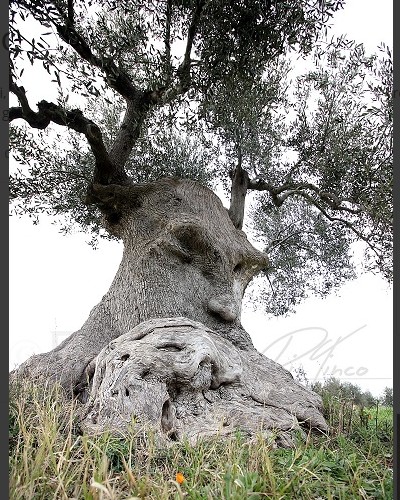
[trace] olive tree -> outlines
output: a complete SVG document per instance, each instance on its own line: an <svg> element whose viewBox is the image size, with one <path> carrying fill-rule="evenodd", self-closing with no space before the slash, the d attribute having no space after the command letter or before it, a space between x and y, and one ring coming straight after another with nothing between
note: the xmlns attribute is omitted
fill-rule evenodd
<svg viewBox="0 0 400 500"><path fill-rule="evenodd" d="M349 253L352 240L364 241L372 265L389 276L390 238L390 57L381 61L342 41L318 51L314 69L298 79L294 104L287 92L288 66L284 56L290 51L308 55L323 34L326 22L344 2L176 0L82 2L77 0L42 2L19 0L11 2L10 49L10 90L19 103L10 108L12 153L20 168L11 176L12 211L21 214L49 213L63 220L64 230L77 225L94 235L121 239L124 246L122 261L108 292L92 311L82 327L51 352L32 356L12 376L25 375L59 382L70 396L83 402L82 427L90 430L123 429L134 419L157 428L161 436L176 439L243 430L290 431L302 425L326 430L319 396L295 382L290 373L257 352L239 320L243 295L253 277L261 273L270 287L263 291L260 299L272 314L288 312L309 290L324 294L353 274ZM25 63L41 63L59 90L57 103L42 100L34 107L22 82ZM243 229L247 193L257 193L249 218L266 251L254 248ZM211 188L220 182L230 195L230 206L227 210ZM24 31L32 21L46 32L32 41ZM373 94L377 101L372 108L359 92ZM78 96L80 107L68 103Z"/></svg>

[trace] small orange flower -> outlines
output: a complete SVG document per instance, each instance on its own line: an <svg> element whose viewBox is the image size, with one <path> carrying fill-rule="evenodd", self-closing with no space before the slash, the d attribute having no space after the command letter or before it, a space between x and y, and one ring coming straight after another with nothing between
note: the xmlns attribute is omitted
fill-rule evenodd
<svg viewBox="0 0 400 500"><path fill-rule="evenodd" d="M182 473L178 472L176 475L176 481L179 483L177 484L182 484L185 480L185 479Z"/></svg>

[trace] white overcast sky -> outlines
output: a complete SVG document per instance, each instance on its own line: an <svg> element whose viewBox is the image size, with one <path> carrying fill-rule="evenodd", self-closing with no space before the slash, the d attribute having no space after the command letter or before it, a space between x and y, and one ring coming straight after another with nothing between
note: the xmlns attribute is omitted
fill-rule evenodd
<svg viewBox="0 0 400 500"><path fill-rule="evenodd" d="M268 319L260 312L253 312L251 307L244 307L241 320L257 348L290 369L303 366L310 380L322 379L332 373L338 378L354 383L378 396L385 386L392 386L392 291L380 277L368 273L342 287L338 293L325 299L309 299L299 306L295 314L285 318ZM102 242L96 252L84 242L88 239L82 234L74 234L66 237L59 234L58 229L43 217L39 226L34 226L27 217L22 218L10 217L10 369L35 353L44 352L54 347L54 331L58 340L62 340L64 332L73 332L80 328L92 308L106 292L118 267L122 254L122 244L115 242ZM378 2L371 0L349 0L344 9L335 16L332 34L346 34L349 38L365 44L367 51L375 51L378 44L383 41L392 48L392 2L385 0ZM33 92L37 100L50 98L47 92L42 93L44 82L40 81ZM28 80L36 76L31 71L29 79L22 82L27 90L32 88Z"/></svg>

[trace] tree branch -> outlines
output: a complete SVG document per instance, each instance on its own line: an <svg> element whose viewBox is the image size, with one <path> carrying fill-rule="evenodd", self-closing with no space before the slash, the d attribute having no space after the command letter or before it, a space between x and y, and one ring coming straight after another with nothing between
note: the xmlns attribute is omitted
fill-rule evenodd
<svg viewBox="0 0 400 500"><path fill-rule="evenodd" d="M275 187L261 179L251 179L248 183L248 189L253 189L263 191L268 191L271 195L273 201L276 206L281 206L286 199L290 196L295 195L301 196L318 209L329 221L339 223L345 226L353 232L359 239L363 240L376 255L381 258L379 253L369 239L365 236L348 220L330 215L322 205L314 198L304 191L304 189L309 189L319 195L322 200L326 202L332 210L348 212L354 214L364 213L362 209L354 210L340 205L342 201L335 194L322 191L312 184L306 183L290 184L286 184L279 187Z"/></svg>
<svg viewBox="0 0 400 500"><path fill-rule="evenodd" d="M121 171L128 158L136 140L139 136L141 127L147 112L151 106L168 103L181 94L185 93L190 87L190 54L197 27L205 0L198 0L189 29L184 59L177 71L179 84L169 88L165 87L155 90L142 91L134 86L128 74L115 65L112 59L96 56L83 36L79 34L74 25L74 19L73 0L68 0L68 13L67 17L60 11L66 21L64 25L56 24L57 31L64 42L68 44L85 60L105 73L107 83L127 101L127 108L119 132L109 153L109 157L112 163L118 166ZM170 31L172 11L172 1L168 0L166 16L166 64L170 65ZM167 81L169 80L167 72Z"/></svg>
<svg viewBox="0 0 400 500"><path fill-rule="evenodd" d="M89 45L82 35L77 32L74 23L74 19L73 0L68 0L68 14L67 18L60 9L60 15L64 17L65 21L64 25L55 23L56 30L62 40L73 48L77 52L80 57L92 65L100 69L105 74L107 83L125 99L132 99L137 98L139 91L132 83L130 78L122 69L117 66L111 58L105 58L97 56L93 53Z"/></svg>
<svg viewBox="0 0 400 500"><path fill-rule="evenodd" d="M241 151L239 148L239 153L238 164L231 174L232 183L231 188L231 193L230 206L228 213L230 218L237 229L242 229L243 226L244 216L245 198L247 193L249 178L247 171L243 169L241 165L242 161Z"/></svg>
<svg viewBox="0 0 400 500"><path fill-rule="evenodd" d="M127 106L122 124L121 125L116 138L109 152L110 160L116 165L123 167L128 159L134 145L140 134L141 127L145 117L147 107L144 99L132 100L127 101Z"/></svg>
<svg viewBox="0 0 400 500"><path fill-rule="evenodd" d="M198 0L196 4L188 31L186 47L183 61L176 73L179 81L177 85L170 87L165 87L155 90L142 91L135 86L127 73L116 65L112 59L94 54L87 40L78 32L74 22L74 0L67 0L67 13L59 6L58 11L64 23L54 22L55 27L62 40L73 48L81 58L104 73L108 85L120 94L127 101L127 107L121 127L108 156L110 164L114 164L116 177L112 179L114 183L126 181L126 175L123 168L139 135L141 127L147 112L151 106L168 103L188 90L191 84L190 69L191 65L190 56L194 39L205 0ZM170 30L172 12L172 1L168 0L166 17L166 47L167 63L170 64ZM108 171L105 176L101 175L96 176L96 180L101 183L105 183L109 176ZM12 109L12 118L21 117L19 111ZM28 116L25 112L23 116L26 120ZM36 119L32 119L33 124Z"/></svg>
<svg viewBox="0 0 400 500"><path fill-rule="evenodd" d="M185 52L183 63L181 64L180 71L183 75L186 71L190 72L190 57L193 44L201 14L205 4L205 0L197 0L197 4L193 14L192 20L188 30L188 34ZM190 73L188 76L190 77Z"/></svg>
<svg viewBox="0 0 400 500"><path fill-rule="evenodd" d="M67 110L53 103L49 102L43 100L37 104L38 112L32 110L27 99L25 91L23 87L18 87L14 82L10 81L10 91L16 95L21 105L20 107L11 107L9 114L9 122L21 118L28 122L31 127L39 129L45 129L52 122L59 125L67 127L79 133L84 134L95 157L95 164L94 181L102 184L119 183L123 184L127 182L127 177L124 170L115 166L111 160L104 145L101 131L97 124L85 117L79 109Z"/></svg>
<svg viewBox="0 0 400 500"><path fill-rule="evenodd" d="M68 21L72 26L74 23L74 11L73 0L68 0Z"/></svg>
<svg viewBox="0 0 400 500"><path fill-rule="evenodd" d="M191 88L191 76L190 72L191 68L191 53L195 36L196 35L198 26L206 0L197 0L196 4L188 31L184 56L183 60L176 72L178 79L178 84L171 86L165 86L158 89L148 91L148 95L151 103L156 105L169 103L178 96L186 93Z"/></svg>
<svg viewBox="0 0 400 500"><path fill-rule="evenodd" d="M165 51L165 67L164 72L165 70L166 85L169 86L171 82L172 73L171 56L171 31L172 9L172 0L167 0L166 11L166 21L164 41Z"/></svg>
<svg viewBox="0 0 400 500"><path fill-rule="evenodd" d="M353 209L342 205L343 200L342 200L335 194L321 190L316 186L310 183L286 183L278 187L276 187L259 178L249 180L248 189L263 191L267 191L270 193L274 203L278 207L282 205L285 200L290 196L294 194L300 194L305 190L310 190L317 194L332 210L348 212L354 214L358 214L362 213L363 209Z"/></svg>

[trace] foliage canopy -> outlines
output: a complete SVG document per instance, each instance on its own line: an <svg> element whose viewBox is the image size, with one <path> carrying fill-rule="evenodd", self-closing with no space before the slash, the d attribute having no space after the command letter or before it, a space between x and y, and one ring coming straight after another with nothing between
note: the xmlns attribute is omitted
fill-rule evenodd
<svg viewBox="0 0 400 500"><path fill-rule="evenodd" d="M95 236L105 236L98 206L87 196L92 183L113 184L148 181L167 176L189 177L215 188L221 184L231 196L230 214L236 226L242 228L245 207L238 193L252 193L252 205L246 213L246 229L259 239L270 256L272 266L264 271L262 299L268 312L283 315L311 292L324 295L354 275L351 244L360 240L365 246L366 268L378 271L391 280L392 210L392 60L389 48L382 46L379 54L367 55L363 46L341 39L323 42L328 20L345 2L249 0L230 2L219 0L84 1L77 0L41 2L13 0L10 5L10 89L19 103L10 109L10 138L12 154L18 165L9 178L13 212L35 217L44 212L62 219L64 232L77 225ZM41 64L58 90L57 103L41 101L34 111L23 86L25 68L28 63ZM304 72L296 75L292 66L296 55L303 57Z"/></svg>

